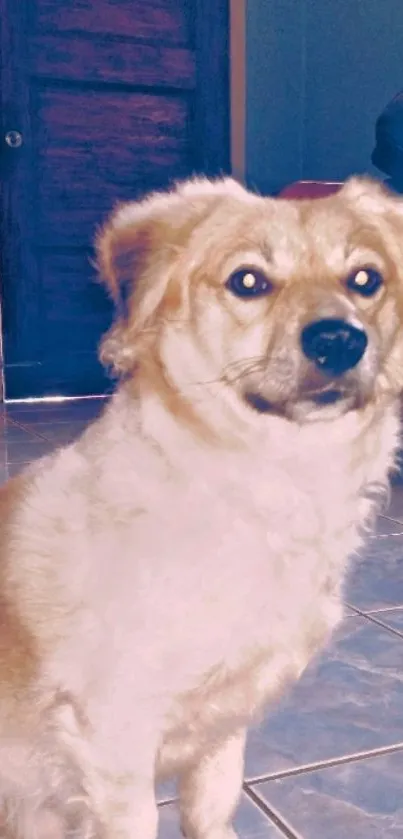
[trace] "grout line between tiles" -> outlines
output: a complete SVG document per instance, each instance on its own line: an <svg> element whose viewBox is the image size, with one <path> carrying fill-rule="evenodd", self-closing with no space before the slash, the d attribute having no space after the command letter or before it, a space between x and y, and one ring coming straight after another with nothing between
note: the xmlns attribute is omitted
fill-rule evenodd
<svg viewBox="0 0 403 839"><path fill-rule="evenodd" d="M19 406L26 407L30 410L32 405L33 411L37 407L41 408L43 405L52 406L62 406L74 403L93 402L100 402L108 399L112 396L111 392L100 394L94 394L75 396L59 396L37 397L31 397L20 399L6 398L2 404L7 409L7 405L14 405L18 408Z"/></svg>
<svg viewBox="0 0 403 839"><path fill-rule="evenodd" d="M361 612L365 616L371 616L372 614L376 615L386 613L394 612L399 610L403 612L403 603L391 606L376 608L366 610ZM351 606L348 608L357 608Z"/></svg>
<svg viewBox="0 0 403 839"><path fill-rule="evenodd" d="M250 787L248 782L243 785L244 792L248 797L259 809L264 815L268 817L287 839L303 839L300 833L295 830L277 810L260 797L258 793Z"/></svg>
<svg viewBox="0 0 403 839"><path fill-rule="evenodd" d="M177 797L171 797L166 799L162 799L162 800L157 802L158 809L159 808L164 807L172 804L176 804L179 802L178 801Z"/></svg>
<svg viewBox="0 0 403 839"><path fill-rule="evenodd" d="M358 752L343 756L301 765L296 767L265 775L261 775L253 777L249 777L244 781L243 788L247 793L251 786L258 785L270 781L283 779L309 773L310 772L356 762L369 758L377 757L403 751L403 742L401 742L390 746L380 747L362 752ZM171 796L157 801L158 807L164 807L173 804L177 804L178 800L177 796Z"/></svg>
<svg viewBox="0 0 403 839"><path fill-rule="evenodd" d="M8 418L8 421L13 425L42 441L47 442L47 443L52 442L49 438L32 429L32 426L28 426L14 419Z"/></svg>
<svg viewBox="0 0 403 839"><path fill-rule="evenodd" d="M369 538L373 540L374 541L378 541L382 539L386 539L399 537L403 536L403 530L399 530L401 531L391 533L383 534L372 534ZM400 526L403 527L403 525Z"/></svg>
<svg viewBox="0 0 403 839"><path fill-rule="evenodd" d="M244 782L243 787L243 791L248 799L266 816L271 819L269 820L275 825L287 839L304 839L301 835L294 830L274 808L268 806L265 801L261 799L257 793L249 787L249 782ZM158 802L157 804L158 808L163 808L172 804L178 805L178 801L177 797L171 797Z"/></svg>
<svg viewBox="0 0 403 839"><path fill-rule="evenodd" d="M382 513L382 518L384 518L393 523L396 524L403 526L403 524L402 520L397 519L393 517L383 514Z"/></svg>
<svg viewBox="0 0 403 839"><path fill-rule="evenodd" d="M352 753L350 754L302 765L292 768L264 775L248 778L246 782L249 785L258 785L268 781L279 780L304 774L314 771L340 766L349 763L358 762L370 758L387 755L403 751L403 742L389 746L379 747L361 752Z"/></svg>
<svg viewBox="0 0 403 839"><path fill-rule="evenodd" d="M356 613L356 614L365 618L369 621L379 626L400 638L401 640L403 637L403 632L385 623L378 618L374 617L374 613L367 613L362 611L356 607L354 607L347 603L348 608L353 609ZM399 608L398 606L395 608Z"/></svg>
<svg viewBox="0 0 403 839"><path fill-rule="evenodd" d="M400 526L401 530L398 531L400 532L394 533L380 534L376 532L369 534L369 538L373 540L381 539L383 538L403 536L403 522L394 519L383 514L379 514L376 521L382 520L382 519L386 521Z"/></svg>

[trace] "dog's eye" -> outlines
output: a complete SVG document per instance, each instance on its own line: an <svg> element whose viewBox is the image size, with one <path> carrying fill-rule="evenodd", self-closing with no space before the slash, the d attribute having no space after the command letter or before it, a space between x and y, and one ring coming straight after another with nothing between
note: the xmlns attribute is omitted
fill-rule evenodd
<svg viewBox="0 0 403 839"><path fill-rule="evenodd" d="M272 289L272 285L265 275L260 271L256 269L247 267L238 270L232 273L227 281L226 286L232 293L239 297L248 298L262 296L268 294Z"/></svg>
<svg viewBox="0 0 403 839"><path fill-rule="evenodd" d="M348 277L347 282L347 286L350 290L363 296L369 297L374 295L376 293L383 283L383 278L379 272L372 268L360 268Z"/></svg>

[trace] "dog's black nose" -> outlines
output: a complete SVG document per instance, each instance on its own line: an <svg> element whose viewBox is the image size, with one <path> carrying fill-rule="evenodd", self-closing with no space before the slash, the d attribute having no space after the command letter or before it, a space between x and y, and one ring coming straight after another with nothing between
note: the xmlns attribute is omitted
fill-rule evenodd
<svg viewBox="0 0 403 839"><path fill-rule="evenodd" d="M362 330L341 319L332 319L328 318L311 322L303 330L301 336L302 349L306 357L314 362L319 369L329 375L338 376L355 367L361 359L365 351L368 341L366 333Z"/></svg>

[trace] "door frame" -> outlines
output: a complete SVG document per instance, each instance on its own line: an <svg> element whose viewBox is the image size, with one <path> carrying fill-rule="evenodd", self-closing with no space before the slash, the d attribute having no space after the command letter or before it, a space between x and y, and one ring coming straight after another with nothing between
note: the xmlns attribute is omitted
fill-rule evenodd
<svg viewBox="0 0 403 839"><path fill-rule="evenodd" d="M210 175L229 173L231 169L231 145L230 141L231 119L230 43L230 0L194 0L196 11L194 26L194 39L196 55L196 72L197 108L194 118L194 128L203 152L198 164L205 174Z"/></svg>
<svg viewBox="0 0 403 839"><path fill-rule="evenodd" d="M245 182L246 176L246 108L247 85L246 64L246 6L247 0L230 0L230 18L229 22L230 36L230 141L231 173L238 181Z"/></svg>
<svg viewBox="0 0 403 839"><path fill-rule="evenodd" d="M29 159L17 149L8 148L5 137L7 131L18 131L22 136L24 145L30 147L31 124L29 117L28 86L25 82L25 69L29 60L27 39L25 33L29 28L29 0L21 0L13 5L12 0L0 0L0 168L1 190L0 225L0 291L1 313L1 365L2 401L6 398L4 363L7 311L13 309L13 302L17 293L25 297L29 294L29 305L36 305L38 282L33 272L34 288L26 288L26 277L21 267L31 263L29 240L24 226L28 213L29 197L32 193ZM14 318L13 329L24 332L24 319L19 311L19 319ZM13 170L13 189L8 189L8 178L2 176L8 167ZM19 213L20 205L25 208ZM7 295L3 290L7 285ZM14 245L9 248L10 240Z"/></svg>

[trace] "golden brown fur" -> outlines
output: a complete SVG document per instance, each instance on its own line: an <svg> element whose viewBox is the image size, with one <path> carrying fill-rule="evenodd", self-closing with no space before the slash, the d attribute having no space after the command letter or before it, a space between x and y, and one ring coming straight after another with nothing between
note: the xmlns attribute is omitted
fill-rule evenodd
<svg viewBox="0 0 403 839"><path fill-rule="evenodd" d="M1 523L0 540L0 608L1 621L0 644L0 702L1 714L0 725L3 730L5 719L9 725L10 704L12 708L12 714L20 716L18 709L20 704L24 705L24 699L35 676L37 665L37 657L34 638L24 625L23 618L14 607L12 592L8 590L7 582L8 576L7 561L10 554L10 541L12 537L13 515L26 491L26 482L20 476L9 481L6 487L0 487L0 519Z"/></svg>
<svg viewBox="0 0 403 839"><path fill-rule="evenodd" d="M241 789L245 732L250 720L297 678L340 620L342 585L348 558L359 548L363 532L373 519L376 497L386 489L398 442L398 402L403 384L403 204L370 181L352 180L336 196L311 202L276 201L252 195L235 182L199 180L117 209L97 238L100 270L120 313L101 349L101 356L123 379L105 412L77 442L38 462L0 491L0 804L2 831L13 837L104 836L113 839L154 839L158 825L153 782L160 777L178 775L182 826L189 839L230 839L232 815ZM326 374L301 351L304 327L323 318L339 319L365 332L369 343L361 360L340 375ZM270 293L248 300L240 299L227 285L234 271L245 267L270 279ZM361 268L376 269L384 281L371 297L351 290L346 281Z"/></svg>

